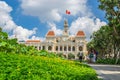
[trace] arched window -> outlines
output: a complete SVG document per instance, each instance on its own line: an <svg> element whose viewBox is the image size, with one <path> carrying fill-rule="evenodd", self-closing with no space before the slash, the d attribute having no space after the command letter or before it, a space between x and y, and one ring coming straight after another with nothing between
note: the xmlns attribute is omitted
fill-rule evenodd
<svg viewBox="0 0 120 80"><path fill-rule="evenodd" d="M79 51L82 51L83 50L82 46L79 46Z"/></svg>
<svg viewBox="0 0 120 80"><path fill-rule="evenodd" d="M58 38L56 41L57 42L59 42Z"/></svg>
<svg viewBox="0 0 120 80"><path fill-rule="evenodd" d="M52 50L52 46L48 46L48 50Z"/></svg>
<svg viewBox="0 0 120 80"><path fill-rule="evenodd" d="M44 45L42 49L45 50L45 46Z"/></svg>
<svg viewBox="0 0 120 80"><path fill-rule="evenodd" d="M68 49L68 51L71 51L71 46L69 46Z"/></svg>
<svg viewBox="0 0 120 80"><path fill-rule="evenodd" d="M39 45L39 50L41 50L41 47Z"/></svg>
<svg viewBox="0 0 120 80"><path fill-rule="evenodd" d="M60 51L62 51L62 46L60 46Z"/></svg>
<svg viewBox="0 0 120 80"><path fill-rule="evenodd" d="M67 51L67 49L65 45L64 47L64 51Z"/></svg>
<svg viewBox="0 0 120 80"><path fill-rule="evenodd" d="M73 46L72 49L72 51L75 51L75 46Z"/></svg>
<svg viewBox="0 0 120 80"><path fill-rule="evenodd" d="M75 42L75 40L72 41Z"/></svg>
<svg viewBox="0 0 120 80"><path fill-rule="evenodd" d="M37 46L34 47L37 49Z"/></svg>
<svg viewBox="0 0 120 80"><path fill-rule="evenodd" d="M58 51L58 46L56 46L56 51Z"/></svg>

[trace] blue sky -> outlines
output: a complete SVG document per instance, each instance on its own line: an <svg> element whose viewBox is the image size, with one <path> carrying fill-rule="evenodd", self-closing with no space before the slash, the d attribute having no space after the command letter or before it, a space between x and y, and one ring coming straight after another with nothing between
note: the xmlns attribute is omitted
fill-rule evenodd
<svg viewBox="0 0 120 80"><path fill-rule="evenodd" d="M69 31L71 35L75 35L76 34L78 30L82 30L85 32L87 39L88 40L93 31L94 31L98 30L101 26L106 25L106 19L104 18L105 14L104 12L99 9L98 8L98 0L0 0L0 17L2 17L2 20L0 20L0 26L2 26L3 30L9 33L10 38L12 38L16 36L19 40L35 39L39 39L43 40L48 30L52 30L55 31L56 35L61 35L62 33L64 19L67 19L69 24ZM70 10L71 14L70 15L66 15L65 12L65 10Z"/></svg>

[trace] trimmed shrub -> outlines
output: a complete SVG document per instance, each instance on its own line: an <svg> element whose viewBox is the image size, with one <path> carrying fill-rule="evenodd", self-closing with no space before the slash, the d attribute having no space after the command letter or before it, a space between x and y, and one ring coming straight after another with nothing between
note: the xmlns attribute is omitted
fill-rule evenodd
<svg viewBox="0 0 120 80"><path fill-rule="evenodd" d="M42 51L38 51L36 54L40 56L51 57L58 57L56 54L51 52L52 53L50 53L45 50L40 50Z"/></svg>
<svg viewBox="0 0 120 80"><path fill-rule="evenodd" d="M98 59L96 63L107 64L115 64L116 60L117 59L111 58L106 58L102 59L103 58L99 59ZM119 59L117 64L120 64L120 59Z"/></svg>
<svg viewBox="0 0 120 80"><path fill-rule="evenodd" d="M68 59L75 59L75 55L71 53L68 54Z"/></svg>
<svg viewBox="0 0 120 80"><path fill-rule="evenodd" d="M56 54L60 57L63 57L63 53L58 53Z"/></svg>

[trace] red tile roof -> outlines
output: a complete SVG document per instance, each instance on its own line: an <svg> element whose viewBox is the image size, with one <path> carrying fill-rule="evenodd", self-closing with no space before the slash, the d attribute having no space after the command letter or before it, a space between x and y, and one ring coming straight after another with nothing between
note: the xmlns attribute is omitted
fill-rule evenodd
<svg viewBox="0 0 120 80"><path fill-rule="evenodd" d="M47 36L51 36L51 37L55 36L55 35L54 31L49 31L47 34Z"/></svg>
<svg viewBox="0 0 120 80"><path fill-rule="evenodd" d="M31 42L35 42L39 43L41 41L39 40L28 40L26 41L27 43Z"/></svg>
<svg viewBox="0 0 120 80"><path fill-rule="evenodd" d="M81 37L82 35L82 37L86 35L85 34L83 31L78 31L76 35L77 37Z"/></svg>

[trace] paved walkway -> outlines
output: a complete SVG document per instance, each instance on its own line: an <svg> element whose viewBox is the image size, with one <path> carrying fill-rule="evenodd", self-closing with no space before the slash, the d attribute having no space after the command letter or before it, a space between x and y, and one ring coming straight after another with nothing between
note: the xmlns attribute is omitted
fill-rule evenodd
<svg viewBox="0 0 120 80"><path fill-rule="evenodd" d="M89 65L95 69L98 75L98 77L103 79L104 80L120 80L120 65L109 65L95 64L87 64Z"/></svg>

